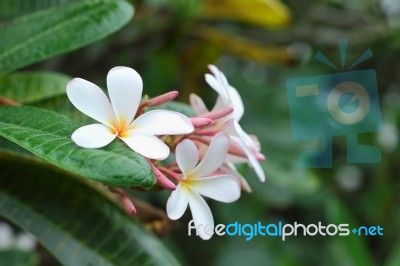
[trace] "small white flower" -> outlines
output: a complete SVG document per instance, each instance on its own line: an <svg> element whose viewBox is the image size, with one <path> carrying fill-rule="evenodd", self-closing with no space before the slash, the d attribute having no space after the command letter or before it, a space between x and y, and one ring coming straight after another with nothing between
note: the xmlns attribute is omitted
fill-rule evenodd
<svg viewBox="0 0 400 266"><path fill-rule="evenodd" d="M229 143L229 138L225 134L221 133L214 137L204 158L198 164L199 156L199 152L195 144L190 140L184 140L176 147L176 159L179 167L182 173L182 179L169 198L167 204L167 212L170 219L175 220L181 217L189 205L195 225L214 225L213 217L210 208L201 196L205 196L215 200L228 203L237 200L240 196L240 187L236 177L232 175L225 174L214 176L208 176L220 168L224 161L227 154ZM198 235L205 240L209 239L212 235L205 234L203 230L199 230Z"/></svg>
<svg viewBox="0 0 400 266"><path fill-rule="evenodd" d="M209 68L213 75L209 74L210 73L205 74L205 80L219 95L215 104L211 111L215 111L227 108L233 108L233 112L229 115L219 120L220 124L232 118L238 121L241 119L244 113L244 106L241 98L239 94L236 89L229 84L225 76L217 67L213 65L209 65ZM203 101L200 97L195 94L191 94L190 99L191 105L197 115L200 115L209 112Z"/></svg>
<svg viewBox="0 0 400 266"><path fill-rule="evenodd" d="M255 171L261 182L265 182L265 174L256 156L264 157L259 153L260 149L259 144L257 139L252 139L241 127L238 123L244 114L244 106L241 98L236 89L229 84L224 74L214 65L210 65L209 68L213 75L207 73L205 76L206 81L219 95L212 111L220 110L226 108L233 108L233 112L229 115L216 122L216 128L223 131L228 134L231 139L231 144L243 151L247 155L248 162ZM200 115L208 112L208 110L201 98L194 94L190 96L191 105L197 115ZM228 156L227 163L234 161L240 161L240 158L233 158L233 156Z"/></svg>
<svg viewBox="0 0 400 266"><path fill-rule="evenodd" d="M133 69L126 67L114 67L109 72L107 76L107 84L110 101L102 90L96 85L90 82L80 78L75 78L68 83L67 88L67 94L69 99L75 107L83 113L101 123L84 126L76 130L71 137L74 142L79 146L87 148L98 148L106 146L117 137L124 141L132 150L148 158L161 160L166 158L170 152L168 146L154 135L174 135L191 133L194 129L190 119L182 114L176 112L164 110L155 110L147 112L135 119L135 116L141 100L142 90L143 84L140 75Z"/></svg>

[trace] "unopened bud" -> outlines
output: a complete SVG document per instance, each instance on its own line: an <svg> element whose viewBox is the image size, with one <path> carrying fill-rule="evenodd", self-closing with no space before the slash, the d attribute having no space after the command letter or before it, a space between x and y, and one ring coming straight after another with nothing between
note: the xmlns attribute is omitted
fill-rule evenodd
<svg viewBox="0 0 400 266"><path fill-rule="evenodd" d="M164 167L160 167L159 170L166 174L175 180L175 181L180 182L181 180L181 176L175 172L169 169Z"/></svg>
<svg viewBox="0 0 400 266"><path fill-rule="evenodd" d="M137 211L133 203L128 197L129 196L125 196L121 197L121 202L126 213L130 215L136 215Z"/></svg>
<svg viewBox="0 0 400 266"><path fill-rule="evenodd" d="M219 110L210 112L208 113L203 114L197 117L206 117L215 120L226 116L232 113L234 109L232 108L226 108Z"/></svg>
<svg viewBox="0 0 400 266"><path fill-rule="evenodd" d="M166 93L153 98L147 101L146 105L149 106L158 106L169 102L176 98L178 95L179 94L178 91L173 91Z"/></svg>
<svg viewBox="0 0 400 266"><path fill-rule="evenodd" d="M150 160L147 161L149 162L154 174L155 174L157 181L158 184L162 187L169 190L175 190L176 188L175 184L166 177Z"/></svg>
<svg viewBox="0 0 400 266"><path fill-rule="evenodd" d="M8 98L0 97L0 105L15 106L19 106L20 104L9 99Z"/></svg>
<svg viewBox="0 0 400 266"><path fill-rule="evenodd" d="M263 161L267 158L261 153L257 152L255 154L257 160L262 161Z"/></svg>
<svg viewBox="0 0 400 266"><path fill-rule="evenodd" d="M122 205L126 213L130 215L136 215L137 211L133 203L123 189L115 187L109 187L109 190L114 193L118 194L120 196Z"/></svg>
<svg viewBox="0 0 400 266"><path fill-rule="evenodd" d="M205 127L211 124L213 121L212 119L205 117L194 117L190 119L194 127L197 128Z"/></svg>

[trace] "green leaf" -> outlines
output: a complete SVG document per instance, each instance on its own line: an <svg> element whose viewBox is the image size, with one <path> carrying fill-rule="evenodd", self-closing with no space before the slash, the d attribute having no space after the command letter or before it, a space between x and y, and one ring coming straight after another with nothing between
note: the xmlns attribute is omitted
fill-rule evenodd
<svg viewBox="0 0 400 266"><path fill-rule="evenodd" d="M364 265L366 266L373 265L373 260L369 252L365 239L363 237L352 235L351 232L349 236L343 237L337 236L333 238L333 247L334 251L333 257L335 264L340 265ZM357 226L356 222L352 215L345 205L337 198L332 195L327 202L327 212L328 219L330 223L338 225L344 223L350 225L349 230Z"/></svg>
<svg viewBox="0 0 400 266"><path fill-rule="evenodd" d="M32 266L39 265L39 259L37 254L33 251L23 251L15 249L11 249L9 250L1 250L0 253L0 266Z"/></svg>
<svg viewBox="0 0 400 266"><path fill-rule="evenodd" d="M80 125L72 121L64 116L47 110L24 106L25 107L0 107L0 135L21 146L36 155L64 169L83 176L90 178L108 185L117 186L137 186L147 189L153 186L157 182L152 171L145 158L137 154L130 149L123 143L117 140L103 149L89 149L81 148L72 142L71 135Z"/></svg>
<svg viewBox="0 0 400 266"><path fill-rule="evenodd" d="M386 262L385 261L385 266L396 266L400 265L400 240L399 238L393 247L390 251L390 253Z"/></svg>
<svg viewBox="0 0 400 266"><path fill-rule="evenodd" d="M133 15L133 9L131 5L124 1L120 0L100 0L64 1L52 0L48 1L36 0L1 0L0 5L0 73L8 72L45 59L61 53L73 50L103 38L119 29L129 21Z"/></svg>
<svg viewBox="0 0 400 266"><path fill-rule="evenodd" d="M131 217L126 214L106 197L88 185L65 173L53 168L48 168L46 164L36 162L0 153L0 210L0 214L23 229L31 233L64 265L114 265L118 266L149 265L178 265L176 261L164 246Z"/></svg>
<svg viewBox="0 0 400 266"><path fill-rule="evenodd" d="M62 74L51 72L22 72L18 73L14 73L9 75L0 76L0 96L4 97L19 103L30 103L41 100L47 99L61 95L64 95L66 91L66 86L71 78L68 76Z"/></svg>

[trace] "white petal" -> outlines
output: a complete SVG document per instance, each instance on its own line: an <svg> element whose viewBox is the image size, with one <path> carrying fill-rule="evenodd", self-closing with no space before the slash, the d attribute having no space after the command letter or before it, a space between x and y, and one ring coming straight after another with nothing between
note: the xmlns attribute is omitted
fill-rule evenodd
<svg viewBox="0 0 400 266"><path fill-rule="evenodd" d="M86 148L99 148L103 147L107 145L115 139L117 133L113 133L111 128L102 124L93 124L85 126L79 128L72 134L71 139L79 146Z"/></svg>
<svg viewBox="0 0 400 266"><path fill-rule="evenodd" d="M183 173L187 173L192 170L193 170L197 163L198 163L199 157L199 152L194 142L190 140L186 139L185 139L177 145L176 150L176 160L179 167L182 172Z"/></svg>
<svg viewBox="0 0 400 266"><path fill-rule="evenodd" d="M221 202L229 203L237 200L240 196L240 185L237 178L232 175L220 175L216 176L210 177L191 179L190 182L191 188L197 192L202 195Z"/></svg>
<svg viewBox="0 0 400 266"><path fill-rule="evenodd" d="M197 115L205 114L205 113L209 112L209 111L201 98L197 95L193 93L189 95L189 98L190 104L192 108L196 114Z"/></svg>
<svg viewBox="0 0 400 266"><path fill-rule="evenodd" d="M217 170L223 163L226 157L228 151L229 141L229 137L222 133L218 133L212 140L206 154L202 160L195 168L190 174L193 177L203 177Z"/></svg>
<svg viewBox="0 0 400 266"><path fill-rule="evenodd" d="M170 151L167 145L158 138L152 135L142 132L135 130L131 130L125 132L123 137L119 137L133 150L143 156L151 159L162 160L168 157Z"/></svg>
<svg viewBox="0 0 400 266"><path fill-rule="evenodd" d="M246 153L249 163L256 173L262 183L265 181L265 174L259 162L251 149L247 144L249 144L249 139L250 139L251 145L255 145L251 142L251 140L236 121L233 120L227 121L224 126L224 130L230 135L234 135L232 136L237 137L242 141L241 146L242 150Z"/></svg>
<svg viewBox="0 0 400 266"><path fill-rule="evenodd" d="M81 112L103 124L113 127L114 122L115 118L114 112L111 104L109 100L103 91L96 85L90 82L80 78L73 78L67 85L66 92L67 90L67 95L72 104Z"/></svg>
<svg viewBox="0 0 400 266"><path fill-rule="evenodd" d="M212 88L217 92L219 96L221 96L224 101L225 102L227 103L229 99L228 97L229 97L226 89L220 80L219 80L215 77L214 76L209 74L205 74L205 79L209 86Z"/></svg>
<svg viewBox="0 0 400 266"><path fill-rule="evenodd" d="M177 112L166 110L153 110L145 113L133 121L130 127L134 129L138 129L141 131L146 132L153 135L171 135L186 134L191 133L194 129L193 125L189 118L182 114Z"/></svg>
<svg viewBox="0 0 400 266"><path fill-rule="evenodd" d="M188 200L195 226L200 229L197 232L203 240L207 240L211 238L214 232L211 234L206 234L205 230L204 230L207 225L214 227L214 222L213 217L211 211L209 207L203 198L196 192L192 190L188 189Z"/></svg>
<svg viewBox="0 0 400 266"><path fill-rule="evenodd" d="M168 216L170 219L175 220L179 219L184 213L187 208L188 202L188 198L186 188L182 187L181 183L177 185L176 190L173 191L168 199L166 208Z"/></svg>
<svg viewBox="0 0 400 266"><path fill-rule="evenodd" d="M107 81L108 93L109 93L113 108L120 125L129 125L132 121L135 115L141 100L142 91L143 87L143 83L141 77L134 69L126 67L113 67L109 72L107 76Z"/></svg>
<svg viewBox="0 0 400 266"><path fill-rule="evenodd" d="M228 162L226 161L224 165L226 166L222 168L222 169L229 174L231 174L235 176L238 179L242 190L247 191L245 192L251 193L252 191L252 190L246 179L240 174L235 166L232 162L228 161Z"/></svg>
<svg viewBox="0 0 400 266"><path fill-rule="evenodd" d="M229 86L229 88L228 92L232 107L234 108L233 115L236 121L240 121L244 113L244 107L243 102L239 94L236 89L231 86Z"/></svg>
<svg viewBox="0 0 400 266"><path fill-rule="evenodd" d="M228 93L229 84L225 76L222 71L220 71L217 67L213 65L209 65L208 67L210 71L211 71L218 82L219 84L219 89L212 87L220 94L224 101L228 101L229 99L229 91Z"/></svg>

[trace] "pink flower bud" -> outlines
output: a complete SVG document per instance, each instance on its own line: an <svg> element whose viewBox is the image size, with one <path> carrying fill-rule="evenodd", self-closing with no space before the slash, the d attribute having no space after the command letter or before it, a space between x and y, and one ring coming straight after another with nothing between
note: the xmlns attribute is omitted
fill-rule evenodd
<svg viewBox="0 0 400 266"><path fill-rule="evenodd" d="M0 105L15 106L19 106L20 104L9 99L8 98L0 97Z"/></svg>
<svg viewBox="0 0 400 266"><path fill-rule="evenodd" d="M200 117L206 117L215 120L226 116L232 113L234 109L232 108L225 108L223 109L214 111L197 116Z"/></svg>
<svg viewBox="0 0 400 266"><path fill-rule="evenodd" d="M137 211L132 201L126 196L122 197L121 196L121 201L123 206L126 213L130 215L136 215Z"/></svg>
<svg viewBox="0 0 400 266"><path fill-rule="evenodd" d="M205 127L211 124L213 121L212 119L205 117L194 117L190 119L194 127L197 128Z"/></svg>
<svg viewBox="0 0 400 266"><path fill-rule="evenodd" d="M154 174L155 174L157 181L158 184L162 187L169 190L175 190L176 188L175 184L168 179L150 160L147 161L150 163L150 164Z"/></svg>
<svg viewBox="0 0 400 266"><path fill-rule="evenodd" d="M181 180L181 179L180 175L173 171L169 169L164 167L160 167L159 169L166 174L175 180L175 181L180 182Z"/></svg>
<svg viewBox="0 0 400 266"><path fill-rule="evenodd" d="M262 153L256 152L255 155L256 155L256 159L260 161L264 161L266 158Z"/></svg>
<svg viewBox="0 0 400 266"><path fill-rule="evenodd" d="M153 98L147 101L146 106L158 106L169 102L176 98L178 95L179 94L178 91L172 91L167 93L166 93Z"/></svg>
<svg viewBox="0 0 400 266"><path fill-rule="evenodd" d="M126 213L130 215L136 215L137 211L133 203L123 189L114 187L109 187L109 190L114 193L118 194L120 196L122 205Z"/></svg>

